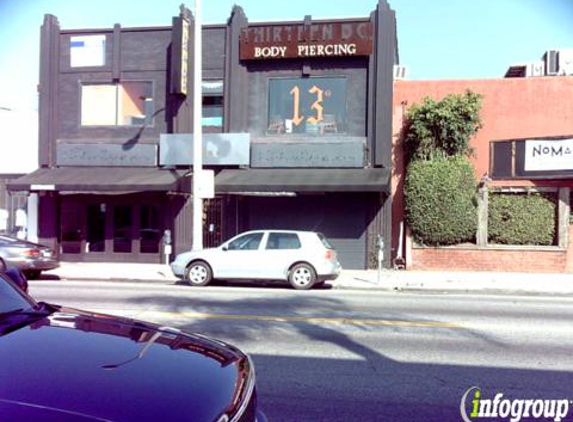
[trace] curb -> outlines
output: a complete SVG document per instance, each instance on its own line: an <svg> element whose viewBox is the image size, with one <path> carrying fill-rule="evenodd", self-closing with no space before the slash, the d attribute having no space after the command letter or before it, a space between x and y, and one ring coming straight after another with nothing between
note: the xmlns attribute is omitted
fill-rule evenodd
<svg viewBox="0 0 573 422"><path fill-rule="evenodd" d="M485 286L480 287L461 285L466 283L459 281L455 282L449 281L447 286L432 286L424 287L422 283L415 283L414 285L395 283L381 285L376 282L363 279L355 279L356 284L349 280L342 283L334 281L327 281L324 287L312 289L312 291L331 290L379 291L389 293L393 292L397 293L460 294L502 295L541 296L573 296L573 290L569 291L544 290L516 289L505 287L493 288ZM115 277L95 277L57 275L53 274L51 277L34 280L29 280L33 283L45 281L56 281L69 282L74 281L139 284L141 283L150 284L176 285L186 287L186 283L178 279L150 279ZM273 284L280 287L280 283L266 282L259 283L255 282L237 282L237 286L248 284L254 285L259 284L262 288ZM215 287L233 287L233 283L223 283ZM289 284L284 284L284 288L289 288Z"/></svg>

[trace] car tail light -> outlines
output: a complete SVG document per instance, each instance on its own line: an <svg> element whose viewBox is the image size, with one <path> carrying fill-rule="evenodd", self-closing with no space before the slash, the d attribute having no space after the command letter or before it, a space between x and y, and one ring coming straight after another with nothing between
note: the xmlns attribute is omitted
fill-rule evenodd
<svg viewBox="0 0 573 422"><path fill-rule="evenodd" d="M332 250L327 250L325 256L326 259L328 260L332 260L334 258L334 254Z"/></svg>
<svg viewBox="0 0 573 422"><path fill-rule="evenodd" d="M21 252L20 251L20 256L24 257L25 258L39 258L40 254L40 251L37 249L26 249Z"/></svg>

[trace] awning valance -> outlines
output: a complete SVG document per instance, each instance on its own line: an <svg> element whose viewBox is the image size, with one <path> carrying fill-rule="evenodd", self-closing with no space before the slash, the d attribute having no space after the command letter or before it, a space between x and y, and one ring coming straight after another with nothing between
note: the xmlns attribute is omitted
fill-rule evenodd
<svg viewBox="0 0 573 422"><path fill-rule="evenodd" d="M222 170L215 178L215 193L281 192L382 192L389 193L389 168L370 168L368 169L252 169Z"/></svg>
<svg viewBox="0 0 573 422"><path fill-rule="evenodd" d="M68 191L79 192L129 192L152 191L169 191L190 192L190 177L183 177L187 172L182 170L164 169L153 167L61 167L57 168L39 168L33 172L8 182L6 187L11 191L53 191L64 192Z"/></svg>

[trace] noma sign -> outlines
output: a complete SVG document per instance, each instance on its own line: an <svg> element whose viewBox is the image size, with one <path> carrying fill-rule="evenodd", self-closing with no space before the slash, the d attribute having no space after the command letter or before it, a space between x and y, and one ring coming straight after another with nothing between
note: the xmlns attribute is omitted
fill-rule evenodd
<svg viewBox="0 0 573 422"><path fill-rule="evenodd" d="M529 140L525 141L525 171L545 171L568 170L573 170L573 138L568 139L556 140Z"/></svg>
<svg viewBox="0 0 573 422"><path fill-rule="evenodd" d="M370 55L372 50L373 26L370 22L333 22L325 23L260 26L250 26L242 29L240 36L240 59L244 60L263 59L308 58L358 56Z"/></svg>

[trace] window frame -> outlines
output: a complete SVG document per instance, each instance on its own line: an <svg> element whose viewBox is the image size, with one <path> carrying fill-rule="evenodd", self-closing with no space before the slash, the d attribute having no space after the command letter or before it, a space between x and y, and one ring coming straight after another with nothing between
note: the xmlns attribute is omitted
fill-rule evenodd
<svg viewBox="0 0 573 422"><path fill-rule="evenodd" d="M128 79L115 82L113 81L79 81L79 127L83 129L96 128L128 128L155 127L155 122L156 105L155 84L154 80L144 79ZM84 88L89 86L107 86L115 88L115 124L104 124L100 123L92 124L83 124L84 110ZM130 115L120 115L119 104L121 100L121 96L119 88L125 84L130 84L135 83L148 84L151 97L151 110L149 110L149 116L146 112L143 123L121 124L118 121ZM145 107L145 99L143 106Z"/></svg>
<svg viewBox="0 0 573 422"><path fill-rule="evenodd" d="M221 133L224 131L225 117L225 97L224 93L225 83L224 79L220 78L206 78L202 80L202 106L201 111L202 127L205 132L216 133ZM205 116L204 112L206 108L213 109L221 109L221 125L207 125L202 122L204 118L210 116ZM205 92L204 86L203 84L212 82L221 82L222 88L220 92ZM216 98L220 98L220 105L216 104L210 105L205 105L205 99L209 99Z"/></svg>
<svg viewBox="0 0 573 422"><path fill-rule="evenodd" d="M349 79L348 75L342 74L338 75L324 75L307 77L291 76L269 77L267 84L267 103L265 136L308 136L325 137L333 135L346 136L348 132L349 121L348 106L348 91ZM300 124L304 123L305 130L294 131L293 119L286 119L282 114L273 113L273 108L280 108L280 102L285 100L277 100L278 107L273 107L273 84L278 81L284 82L291 81L296 85L305 86L297 94L290 92L293 96L292 103L292 114L294 118L297 109L302 120ZM313 81L325 81L330 80L334 83L343 83L343 92L336 92L331 102L338 108L324 112L323 103L332 97L332 89L326 88L310 93L311 89L317 85ZM318 110L314 107L315 103L322 108L320 116ZM325 121L325 116L332 116L334 120ZM303 95L311 98L307 101L303 101ZM318 117L321 118L315 124L312 120ZM307 122L312 123L306 129ZM275 117L282 117L279 122ZM342 100L335 98L342 96ZM306 85L311 86L308 90ZM301 81L297 85L296 81Z"/></svg>

